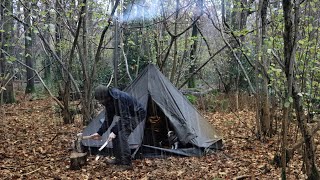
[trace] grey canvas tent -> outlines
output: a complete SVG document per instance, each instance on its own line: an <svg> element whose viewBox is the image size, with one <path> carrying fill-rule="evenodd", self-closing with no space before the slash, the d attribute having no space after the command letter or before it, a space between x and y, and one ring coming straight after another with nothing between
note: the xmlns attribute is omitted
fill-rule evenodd
<svg viewBox="0 0 320 180"><path fill-rule="evenodd" d="M144 105L147 110L147 118L139 124L129 137L129 143L133 153L133 157L137 152L148 154L164 154L162 153L176 154L186 156L202 156L207 149L220 149L222 146L222 140L215 129L212 126L192 105L178 89L159 71L155 65L149 64L129 86L123 90L135 97ZM96 132L99 128L104 120L105 113L101 112L96 118L92 120L88 126L83 131L83 135L89 135ZM169 130L174 131L178 137L180 144L178 149L171 149L166 144L167 133ZM102 146L109 134L110 128L103 136L103 141L89 140L83 140L82 142L84 146L90 150ZM151 122L152 117L159 117L160 121L156 125ZM112 143L108 143L106 150L112 148Z"/></svg>

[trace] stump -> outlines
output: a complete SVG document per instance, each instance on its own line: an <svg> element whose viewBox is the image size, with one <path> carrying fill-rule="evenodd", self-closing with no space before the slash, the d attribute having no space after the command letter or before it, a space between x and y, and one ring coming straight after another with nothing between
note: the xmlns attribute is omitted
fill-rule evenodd
<svg viewBox="0 0 320 180"><path fill-rule="evenodd" d="M87 153L84 153L72 152L70 156L70 169L74 170L78 170L81 169L82 166L86 164L87 160Z"/></svg>

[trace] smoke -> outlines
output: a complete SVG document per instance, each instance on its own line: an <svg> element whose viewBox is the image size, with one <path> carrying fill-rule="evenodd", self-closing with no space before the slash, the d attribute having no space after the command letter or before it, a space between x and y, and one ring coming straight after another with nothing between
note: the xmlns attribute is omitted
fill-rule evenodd
<svg viewBox="0 0 320 180"><path fill-rule="evenodd" d="M119 13L117 10L114 16L117 17L118 21L122 22L143 21L141 20L147 21L162 17L161 16L163 12L164 13L166 17L171 17L175 14L176 8L176 1L169 0L133 0L128 4L121 6L120 4L121 9ZM180 5L179 10L180 10L180 14L186 13L186 12L190 15L196 12L194 8L193 8L195 4L196 1L192 0L187 0L185 1L180 1ZM101 8L107 10L108 14L110 14L113 7L112 3L106 3L105 4L103 0L97 0L98 3Z"/></svg>
<svg viewBox="0 0 320 180"><path fill-rule="evenodd" d="M161 0L144 0L140 1L133 1L135 2L126 6L123 11L123 14L120 18L119 16L120 21L124 22L137 21L146 20L150 20L156 18L160 16L161 5L160 2Z"/></svg>

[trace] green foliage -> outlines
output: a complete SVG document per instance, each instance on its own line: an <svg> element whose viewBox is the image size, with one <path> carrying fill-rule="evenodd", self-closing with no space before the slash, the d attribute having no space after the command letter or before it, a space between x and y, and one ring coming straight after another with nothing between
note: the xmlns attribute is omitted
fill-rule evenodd
<svg viewBox="0 0 320 180"><path fill-rule="evenodd" d="M197 97L191 94L188 94L187 96L186 94L186 98L193 104L195 104L197 100Z"/></svg>
<svg viewBox="0 0 320 180"><path fill-rule="evenodd" d="M96 78L97 76L96 80L98 84L103 83L107 83L110 78L112 75L112 71L111 67L106 67L102 65L97 67L100 67L97 70L97 74Z"/></svg>
<svg viewBox="0 0 320 180"><path fill-rule="evenodd" d="M244 29L238 30L233 31L233 34L237 37L246 36L249 32L249 30L245 28Z"/></svg>

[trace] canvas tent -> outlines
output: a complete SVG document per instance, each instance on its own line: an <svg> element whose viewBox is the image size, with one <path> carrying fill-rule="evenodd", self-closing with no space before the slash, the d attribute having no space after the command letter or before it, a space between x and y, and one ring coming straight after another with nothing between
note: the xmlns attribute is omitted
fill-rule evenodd
<svg viewBox="0 0 320 180"><path fill-rule="evenodd" d="M147 110L147 118L139 124L129 137L129 143L134 156L139 149L143 153L161 153L159 154L169 153L187 156L197 156L202 155L206 149L220 149L222 146L222 140L216 131L212 126L192 105L178 89L159 71L155 65L149 64L129 86L123 90L135 97L144 105ZM104 120L104 112L102 112L83 130L83 135L89 135L96 132L99 128ZM167 133L169 130L174 131L178 137L180 144L178 149L171 149L166 143ZM103 135L103 141L89 140L83 140L82 142L84 146L91 150L101 146L108 137L110 129ZM112 143L109 143L105 149L112 148ZM157 119L152 122L152 118Z"/></svg>

